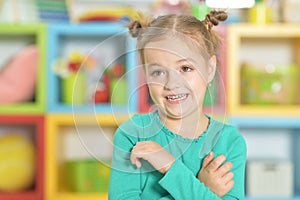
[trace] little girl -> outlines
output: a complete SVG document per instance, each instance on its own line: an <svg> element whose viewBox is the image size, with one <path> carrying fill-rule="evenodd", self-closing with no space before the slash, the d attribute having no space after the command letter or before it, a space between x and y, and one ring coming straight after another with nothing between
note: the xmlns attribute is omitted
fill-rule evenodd
<svg viewBox="0 0 300 200"><path fill-rule="evenodd" d="M236 200L244 199L244 174L246 159L246 148L245 141L236 128L217 121L203 112L203 101L207 85L213 80L215 74L217 62L217 48L220 40L212 29L220 21L226 20L227 14L223 11L211 11L202 22L193 17L186 15L166 15L150 20L140 20L132 21L128 27L132 36L137 38L137 46L142 62L150 95L157 108L155 111L145 114L137 114L119 127L115 134L114 141L114 149L108 197L112 200L150 199L203 200L231 199Z"/></svg>

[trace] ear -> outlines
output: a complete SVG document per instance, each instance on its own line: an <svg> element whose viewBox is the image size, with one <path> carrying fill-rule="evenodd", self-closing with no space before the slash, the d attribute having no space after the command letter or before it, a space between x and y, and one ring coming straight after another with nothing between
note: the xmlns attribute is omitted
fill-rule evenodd
<svg viewBox="0 0 300 200"><path fill-rule="evenodd" d="M208 73L207 84L211 82L214 78L216 70L217 60L215 55L214 55L209 59L208 64Z"/></svg>

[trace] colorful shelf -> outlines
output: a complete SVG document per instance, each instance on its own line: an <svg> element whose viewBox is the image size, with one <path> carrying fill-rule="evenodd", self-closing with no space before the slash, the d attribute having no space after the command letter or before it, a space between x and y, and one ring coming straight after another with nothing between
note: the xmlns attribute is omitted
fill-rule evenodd
<svg viewBox="0 0 300 200"><path fill-rule="evenodd" d="M22 116L20 115L8 116L0 115L0 129L2 125L6 127L10 126L12 127L23 126L33 126L35 132L34 134L36 158L36 175L34 187L32 190L28 190L16 193L0 193L0 199L7 200L17 200L21 199L28 200L42 200L44 196L44 162L45 164L44 150L45 146L44 141L44 116Z"/></svg>
<svg viewBox="0 0 300 200"><path fill-rule="evenodd" d="M116 113L132 112L136 112L138 108L137 105L137 95L136 88L138 79L137 78L135 46L134 40L129 37L127 30L122 23L112 23L105 22L101 23L68 24L50 24L48 30L49 34L48 43L49 41L48 52L48 65L47 69L48 79L48 93L51 98L49 98L48 107L48 112L64 112L99 113L118 112ZM108 66L116 60L121 60L125 66L126 72L122 78L124 78L127 84L127 96L128 100L125 104L103 103L97 104L88 101L82 104L73 106L72 104L67 104L62 101L62 80L53 71L53 64L58 57L66 57L66 54L73 50L79 50L84 51L89 54L93 54L103 60L103 65ZM98 80L102 77L104 69L97 72L99 75ZM77 88L73 91L76 92Z"/></svg>
<svg viewBox="0 0 300 200"><path fill-rule="evenodd" d="M22 102L10 104L0 105L0 113L5 114L40 114L44 113L45 109L46 93L45 89L46 79L45 75L46 55L46 43L47 37L46 26L42 24L16 24L18 25L12 24L0 24L0 44L5 41L6 44L8 39L11 41L19 41L26 45L30 45L34 44L37 46L39 54L37 80L34 101L30 102ZM2 42L1 37L5 39ZM23 78L26 79L26 77Z"/></svg>

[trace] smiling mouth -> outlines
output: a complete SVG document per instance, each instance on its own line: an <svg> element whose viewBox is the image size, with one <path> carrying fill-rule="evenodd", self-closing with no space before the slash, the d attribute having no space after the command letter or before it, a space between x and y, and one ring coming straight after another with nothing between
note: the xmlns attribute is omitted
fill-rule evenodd
<svg viewBox="0 0 300 200"><path fill-rule="evenodd" d="M166 99L170 102L176 102L184 100L188 97L188 94L179 94L177 95L170 95L166 96Z"/></svg>

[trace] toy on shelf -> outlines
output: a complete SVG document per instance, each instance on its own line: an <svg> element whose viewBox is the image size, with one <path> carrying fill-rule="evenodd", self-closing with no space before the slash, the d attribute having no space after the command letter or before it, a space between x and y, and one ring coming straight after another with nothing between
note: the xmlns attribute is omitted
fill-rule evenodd
<svg viewBox="0 0 300 200"><path fill-rule="evenodd" d="M34 99L35 90L37 78L38 53L36 45L32 45L25 48L12 58L10 62L0 70L0 104L9 104L30 101Z"/></svg>
<svg viewBox="0 0 300 200"><path fill-rule="evenodd" d="M20 134L12 133L8 133L0 137L0 192L8 192L10 193L23 191L29 189L33 186L35 177L35 154L34 145L31 141Z"/></svg>
<svg viewBox="0 0 300 200"><path fill-rule="evenodd" d="M69 16L67 4L64 0L57 1L41 0L36 0L35 3L37 8L38 14L40 21L47 22L68 22L69 20Z"/></svg>
<svg viewBox="0 0 300 200"><path fill-rule="evenodd" d="M210 9L206 4L204 0L193 0L191 4L192 10L192 14L199 20L204 20L207 13L208 14L210 10Z"/></svg>
<svg viewBox="0 0 300 200"><path fill-rule="evenodd" d="M75 20L79 22L88 22L107 21L125 21L136 16L136 12L133 8L127 7L102 7L100 8L94 8L90 10L88 10L84 12L80 15Z"/></svg>
<svg viewBox="0 0 300 200"><path fill-rule="evenodd" d="M113 104L126 104L128 100L127 95L127 81L125 75L125 66L120 62L118 62L106 69L105 74L109 80L108 79L109 85L109 90L110 102Z"/></svg>
<svg viewBox="0 0 300 200"><path fill-rule="evenodd" d="M247 104L296 104L299 87L298 88L299 72L299 68L297 65L293 64L285 66L276 66L269 64L264 67L260 67L254 66L248 64L244 64L241 69L242 83L243 86L241 91L242 95L242 103Z"/></svg>
<svg viewBox="0 0 300 200"><path fill-rule="evenodd" d="M68 188L73 192L85 193L88 192L103 192L107 191L108 187L110 171L110 168L104 164L99 161L95 160L73 160L71 161L66 161L65 165Z"/></svg>
<svg viewBox="0 0 300 200"><path fill-rule="evenodd" d="M61 78L61 85L62 89L61 93L63 102L67 104L74 104L78 105L86 102L87 96L86 92L87 84L85 69L89 70L95 67L96 61L91 56L87 56L78 51L74 51L68 55L67 59L59 58L54 62L53 69L56 74Z"/></svg>

